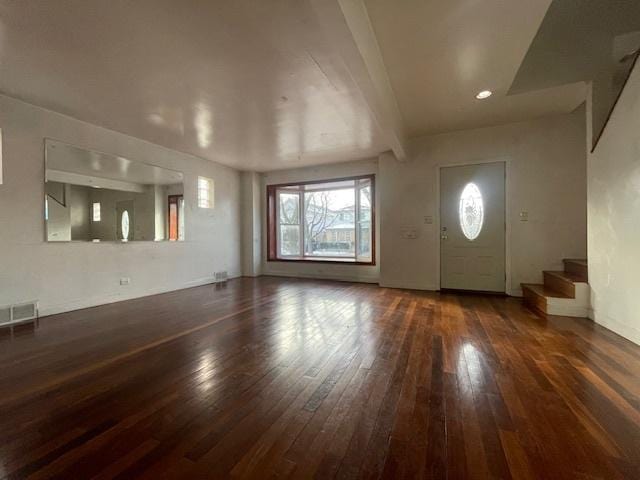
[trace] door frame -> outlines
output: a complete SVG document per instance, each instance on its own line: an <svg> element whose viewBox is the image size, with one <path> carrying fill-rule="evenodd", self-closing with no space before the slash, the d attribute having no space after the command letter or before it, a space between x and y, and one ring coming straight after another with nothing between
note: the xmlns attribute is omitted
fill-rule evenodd
<svg viewBox="0 0 640 480"><path fill-rule="evenodd" d="M439 164L436 165L436 223L436 239L437 245L436 250L437 254L436 259L436 264L438 280L438 290L442 290L441 253L441 169L446 168L488 164L493 163L505 163L505 293L513 297L512 282L511 241L511 193L510 189L512 169L512 159L508 157L493 157L495 158L479 159L462 162Z"/></svg>

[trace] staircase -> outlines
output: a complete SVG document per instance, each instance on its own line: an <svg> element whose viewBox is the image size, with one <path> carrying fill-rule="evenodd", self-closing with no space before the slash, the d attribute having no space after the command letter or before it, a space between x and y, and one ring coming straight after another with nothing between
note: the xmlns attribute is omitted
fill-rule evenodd
<svg viewBox="0 0 640 480"><path fill-rule="evenodd" d="M590 304L590 290L588 284L588 269L586 260L578 259L563 259L564 271L544 271L544 284L522 284L524 302L527 307L544 314L578 317L587 317Z"/></svg>

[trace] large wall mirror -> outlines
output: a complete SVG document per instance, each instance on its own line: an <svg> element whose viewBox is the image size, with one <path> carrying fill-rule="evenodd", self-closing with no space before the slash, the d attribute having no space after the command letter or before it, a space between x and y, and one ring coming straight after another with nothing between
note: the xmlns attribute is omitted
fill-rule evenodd
<svg viewBox="0 0 640 480"><path fill-rule="evenodd" d="M158 241L181 241L185 238L183 173L108 154L88 150L53 140L45 139L45 210L46 238L48 242L77 241L103 242Z"/></svg>

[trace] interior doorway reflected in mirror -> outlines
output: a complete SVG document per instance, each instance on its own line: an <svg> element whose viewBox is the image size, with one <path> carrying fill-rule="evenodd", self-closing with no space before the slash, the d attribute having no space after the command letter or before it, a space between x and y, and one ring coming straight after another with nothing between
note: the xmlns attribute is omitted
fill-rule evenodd
<svg viewBox="0 0 640 480"><path fill-rule="evenodd" d="M168 240L173 241L184 240L184 198L183 193L179 195L169 195L168 200Z"/></svg>
<svg viewBox="0 0 640 480"><path fill-rule="evenodd" d="M45 143L45 211L46 239L50 242L68 241L115 242L148 241L182 241L185 237L185 213L183 173L113 155L92 151L46 138Z"/></svg>

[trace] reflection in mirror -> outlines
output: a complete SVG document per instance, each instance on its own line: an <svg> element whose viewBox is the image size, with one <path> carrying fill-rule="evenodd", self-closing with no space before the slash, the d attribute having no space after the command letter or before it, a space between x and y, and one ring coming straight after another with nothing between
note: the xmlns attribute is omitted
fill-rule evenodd
<svg viewBox="0 0 640 480"><path fill-rule="evenodd" d="M625 23L631 23L636 30L611 35L607 45L607 54L603 56L601 66L594 75L592 90L593 129L592 146L595 148L619 97L640 54L640 10L636 4L635 8L636 14Z"/></svg>
<svg viewBox="0 0 640 480"><path fill-rule="evenodd" d="M47 139L45 143L46 172L45 179L45 217L47 242L64 241L177 241L184 240L184 204L183 173L129 160L121 157L87 150L78 147Z"/></svg>
<svg viewBox="0 0 640 480"><path fill-rule="evenodd" d="M532 92L559 86L571 87L574 92L582 82L591 82L591 98L592 148L596 147L628 79L640 55L640 0L553 0L550 4L509 91L510 95Z"/></svg>

